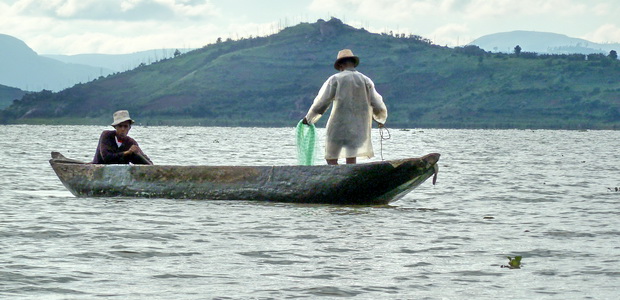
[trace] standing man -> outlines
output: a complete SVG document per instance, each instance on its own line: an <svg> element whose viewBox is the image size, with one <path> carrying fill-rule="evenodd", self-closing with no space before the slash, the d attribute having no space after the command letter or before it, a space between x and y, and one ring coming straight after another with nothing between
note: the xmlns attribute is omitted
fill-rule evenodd
<svg viewBox="0 0 620 300"><path fill-rule="evenodd" d="M375 89L374 84L370 78L355 70L359 63L359 58L348 49L340 50L333 67L340 72L329 77L320 90L306 116L303 120L303 124L312 124L317 122L333 102L333 106L330 117L327 123L327 132L325 158L329 165L338 165L338 158L346 158L346 164L356 164L356 157L363 157L370 158L374 156L371 140L371 130L373 118L382 128L387 118L387 109L380 94Z"/></svg>
<svg viewBox="0 0 620 300"><path fill-rule="evenodd" d="M92 164L142 164L153 165L152 161L144 154L134 139L127 135L134 121L130 118L127 110L121 110L113 113L113 123L111 124L116 130L102 131Z"/></svg>

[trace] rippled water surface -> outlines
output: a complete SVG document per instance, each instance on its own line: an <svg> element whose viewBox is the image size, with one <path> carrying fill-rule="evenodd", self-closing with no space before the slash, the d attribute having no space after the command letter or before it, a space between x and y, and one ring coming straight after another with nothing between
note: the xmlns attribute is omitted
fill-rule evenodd
<svg viewBox="0 0 620 300"><path fill-rule="evenodd" d="M435 187L428 181L398 202L383 207L352 207L268 203L239 201L201 201L166 199L104 198L74 198L62 185L48 164L50 151L59 151L72 158L91 161L100 131L108 128L93 126L0 126L0 299L256 299L323 298L390 299L616 299L620 292L620 191L620 131L468 130L391 130L392 139L383 142L383 157L391 159L423 155L432 152L441 152L439 179ZM156 164L205 165L284 165L296 163L293 128L135 127L130 132ZM501 268L513 256L522 255L522 269ZM380 159L379 132L374 132L375 160Z"/></svg>

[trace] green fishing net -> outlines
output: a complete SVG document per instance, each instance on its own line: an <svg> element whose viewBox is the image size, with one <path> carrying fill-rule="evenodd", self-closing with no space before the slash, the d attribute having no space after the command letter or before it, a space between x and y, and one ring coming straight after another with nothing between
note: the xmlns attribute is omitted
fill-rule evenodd
<svg viewBox="0 0 620 300"><path fill-rule="evenodd" d="M303 124L301 120L296 127L296 139L298 159L298 163L301 165L313 165L315 161L317 151L316 142L316 129L313 124L307 125Z"/></svg>

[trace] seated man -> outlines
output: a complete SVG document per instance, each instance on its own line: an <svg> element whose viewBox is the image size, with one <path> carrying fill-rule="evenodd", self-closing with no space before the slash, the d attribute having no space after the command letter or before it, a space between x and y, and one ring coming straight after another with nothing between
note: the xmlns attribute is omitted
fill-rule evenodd
<svg viewBox="0 0 620 300"><path fill-rule="evenodd" d="M130 118L127 110L120 110L113 114L114 122L111 124L116 130L103 131L100 138L92 164L144 164L153 165L152 161L141 150L136 141L127 135L134 121Z"/></svg>

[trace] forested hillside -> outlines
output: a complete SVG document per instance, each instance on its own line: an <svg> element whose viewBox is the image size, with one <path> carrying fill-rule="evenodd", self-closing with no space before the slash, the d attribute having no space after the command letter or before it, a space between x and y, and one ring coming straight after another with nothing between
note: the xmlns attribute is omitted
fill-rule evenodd
<svg viewBox="0 0 620 300"><path fill-rule="evenodd" d="M26 94L26 92L19 89L2 85L0 85L0 109L4 109L12 104L14 100L19 99L24 95Z"/></svg>
<svg viewBox="0 0 620 300"><path fill-rule="evenodd" d="M362 59L358 69L374 80L389 109L388 127L478 128L620 128L620 62L605 55L561 55L538 55L533 53L491 54L475 46L452 49L435 45L418 36L375 34L348 26L336 18L327 22L305 23L287 28L273 36L221 41L178 56L122 73L111 75L55 93L47 91L27 94L22 100L1 112L0 123L19 123L108 124L114 110L128 109L139 122L153 125L292 126L304 115L324 80L336 71L331 67L339 49L349 48Z"/></svg>

